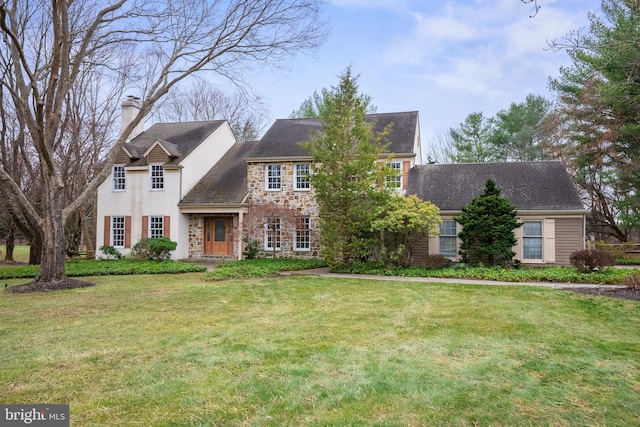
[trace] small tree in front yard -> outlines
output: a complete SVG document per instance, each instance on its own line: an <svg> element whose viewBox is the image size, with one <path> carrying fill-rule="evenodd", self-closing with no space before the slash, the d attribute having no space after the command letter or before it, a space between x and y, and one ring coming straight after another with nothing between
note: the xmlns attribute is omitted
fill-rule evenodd
<svg viewBox="0 0 640 427"><path fill-rule="evenodd" d="M298 212L285 206L272 202L253 205L249 208L249 212L247 216L247 235L245 240L247 244L247 251L252 246L262 249L265 253L270 252L275 260L278 249L283 250L282 246L286 244L285 242L292 241L293 231L296 224L296 219ZM254 258L257 253L252 253ZM262 242L261 245L255 243Z"/></svg>
<svg viewBox="0 0 640 427"><path fill-rule="evenodd" d="M500 196L500 190L492 179L488 179L483 193L472 200L469 204L462 208L462 214L454 219L462 226L462 230L457 236L462 240L459 252L462 262L474 265L482 265L491 266L495 265L508 266L512 263L515 253L512 248L516 245L517 241L514 230L522 226L522 223L516 220L516 208L512 206L507 198Z"/></svg>
<svg viewBox="0 0 640 427"><path fill-rule="evenodd" d="M415 244L429 234L434 235L438 234L441 221L438 207L430 202L421 201L416 195L405 197L392 193L387 202L377 207L375 213L375 218L372 223L372 230L380 234L380 250L383 261L387 264L392 264L398 266L406 266L410 264L412 251Z"/></svg>

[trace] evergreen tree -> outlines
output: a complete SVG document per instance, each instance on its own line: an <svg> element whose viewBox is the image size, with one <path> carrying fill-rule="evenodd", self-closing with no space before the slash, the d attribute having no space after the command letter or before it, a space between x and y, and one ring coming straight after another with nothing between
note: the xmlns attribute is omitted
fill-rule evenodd
<svg viewBox="0 0 640 427"><path fill-rule="evenodd" d="M462 214L454 219L463 227L458 236L462 241L459 252L464 263L491 266L495 265L508 266L512 263L515 253L512 248L516 245L517 241L514 233L515 229L521 227L522 223L516 220L516 211L507 198L500 196L501 191L492 179L488 179L483 193L472 200L469 204L462 208Z"/></svg>
<svg viewBox="0 0 640 427"><path fill-rule="evenodd" d="M560 110L564 116L561 123L571 131L566 141L578 154L572 167L581 172L583 165L595 165L599 169L592 175L597 181L587 178L582 186L592 197L594 185L600 188L603 179L606 184L592 200L595 207L600 206L604 198L607 209L598 209L593 215L607 218L613 235L621 240L627 240L631 230L640 228L640 107L640 2L628 0L602 0L602 14L589 14L590 25L586 34L574 32L567 39L569 44L556 42L555 47L567 48L573 60L572 66L561 70L561 76L552 82L552 88L558 93ZM611 215L606 215L611 208L618 211Z"/></svg>
<svg viewBox="0 0 640 427"><path fill-rule="evenodd" d="M475 112L468 115L464 122L459 125L459 127L449 129L449 134L453 143L454 152L451 156L451 160L455 163L470 163L494 161L494 150L490 143L490 139L493 129L493 120L485 117L482 112Z"/></svg>
<svg viewBox="0 0 640 427"><path fill-rule="evenodd" d="M316 199L320 207L320 233L321 255L330 266L367 258L377 244L377 236L372 230L371 224L374 218L375 207L388 200L390 192L384 185L385 168L376 167L376 163L386 148L382 141L389 129L377 134L372 129L372 123L365 120L370 98L358 93L357 77L353 77L349 68L340 78L339 85L323 93L323 104L319 111L323 132L311 141L305 144L305 148L314 159L314 173L311 177Z"/></svg>

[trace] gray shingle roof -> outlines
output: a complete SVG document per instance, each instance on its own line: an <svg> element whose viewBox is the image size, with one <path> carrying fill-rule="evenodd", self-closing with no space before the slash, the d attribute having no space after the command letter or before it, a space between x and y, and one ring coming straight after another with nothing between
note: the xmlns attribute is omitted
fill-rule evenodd
<svg viewBox="0 0 640 427"><path fill-rule="evenodd" d="M423 200L431 201L443 211L457 211L483 192L486 181L491 178L495 181L503 196L508 198L519 211L536 210L583 210L584 208L571 179L562 163L557 161L542 161L540 162L484 163L461 164L423 165L414 167L410 172L407 194L415 194Z"/></svg>
<svg viewBox="0 0 640 427"><path fill-rule="evenodd" d="M247 167L246 158L248 153L257 146L257 141L236 142L215 165L203 177L183 199L180 203L181 206L188 205L218 204L231 205L241 203L247 193Z"/></svg>
<svg viewBox="0 0 640 427"><path fill-rule="evenodd" d="M317 118L304 118L302 119L277 119L265 134L256 148L248 157L254 159L266 158L309 157L308 153L301 147L301 143L308 141L314 137L314 133L322 131L322 126ZM366 117L368 121L374 121L373 132L381 132L389 124L393 122L393 126L387 139L390 143L389 152L413 154L415 137L418 126L418 111L410 112L370 114Z"/></svg>
<svg viewBox="0 0 640 427"><path fill-rule="evenodd" d="M185 122L165 123L157 123L130 141L125 147L132 153L142 154L157 140L163 141L163 146L174 155L178 154L179 156L168 163L178 163L192 151L225 122L224 120L215 120L213 121Z"/></svg>

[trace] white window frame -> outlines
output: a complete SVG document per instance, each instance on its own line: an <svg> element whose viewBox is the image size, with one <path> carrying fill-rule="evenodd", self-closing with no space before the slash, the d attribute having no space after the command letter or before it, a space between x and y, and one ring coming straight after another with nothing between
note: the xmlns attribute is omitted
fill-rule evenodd
<svg viewBox="0 0 640 427"><path fill-rule="evenodd" d="M310 178L311 172L311 163L296 163L294 166L294 189L297 191L309 191L311 188ZM303 166L306 171L301 171L298 169L303 169Z"/></svg>
<svg viewBox="0 0 640 427"><path fill-rule="evenodd" d="M265 236L264 237L264 251L280 251L282 248L282 223L280 218L268 218L266 223L264 225ZM276 229L274 234L272 236L271 225L274 221L276 225ZM276 245L274 249L273 245L273 240L274 236Z"/></svg>
<svg viewBox="0 0 640 427"><path fill-rule="evenodd" d="M149 238L158 238L164 236L164 216L153 215L148 217L148 234Z"/></svg>
<svg viewBox="0 0 640 427"><path fill-rule="evenodd" d="M294 250L296 251L307 252L311 250L311 220L309 216L305 216L296 219L296 227L294 233L293 240ZM302 228L299 228L299 224L298 221L301 221Z"/></svg>
<svg viewBox="0 0 640 427"><path fill-rule="evenodd" d="M450 219L448 220L444 220L440 226L440 234L438 240L438 254L451 259L454 259L458 257L458 238L457 233L458 225L456 221ZM449 241L454 240L455 244L455 252L452 256L450 253L443 253L442 249L444 241L443 239L447 239ZM454 223L454 234L443 234L443 226L447 223L450 227L450 223Z"/></svg>
<svg viewBox="0 0 640 427"><path fill-rule="evenodd" d="M522 228L522 260L526 262L539 261L544 261L544 224L543 220L524 220ZM533 241L538 241L540 250L539 257L527 257L528 246L526 242L531 242ZM532 235L527 235L527 231L525 227L527 223L538 223L540 228L540 234Z"/></svg>
<svg viewBox="0 0 640 427"><path fill-rule="evenodd" d="M280 191L282 188L282 164L266 164L265 167L265 189L268 191Z"/></svg>
<svg viewBox="0 0 640 427"><path fill-rule="evenodd" d="M402 189L402 161L391 161L386 164L387 169L388 167L392 171L396 173L392 174L387 174L385 177L385 185L387 188L399 190Z"/></svg>
<svg viewBox="0 0 640 427"><path fill-rule="evenodd" d="M113 165L112 170L112 191L126 191L126 171L124 165Z"/></svg>
<svg viewBox="0 0 640 427"><path fill-rule="evenodd" d="M110 233L110 239L111 245L115 248L124 248L125 244L125 216L111 216Z"/></svg>
<svg viewBox="0 0 640 427"><path fill-rule="evenodd" d="M150 164L149 167L150 191L164 191L164 186L165 182L164 177L165 179L164 169L161 164Z"/></svg>

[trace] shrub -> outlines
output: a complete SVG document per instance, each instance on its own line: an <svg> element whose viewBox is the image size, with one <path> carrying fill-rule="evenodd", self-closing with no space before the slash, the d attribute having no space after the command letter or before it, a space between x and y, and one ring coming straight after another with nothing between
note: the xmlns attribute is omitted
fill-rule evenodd
<svg viewBox="0 0 640 427"><path fill-rule="evenodd" d="M246 259L255 259L257 256L259 252L260 248L260 241L256 239L251 238L247 238L246 241L247 244L246 249Z"/></svg>
<svg viewBox="0 0 640 427"><path fill-rule="evenodd" d="M622 284L626 286L629 289L635 291L640 291L640 274L636 273L627 276L623 279Z"/></svg>
<svg viewBox="0 0 640 427"><path fill-rule="evenodd" d="M136 258L143 260L165 261L170 259L172 251L176 249L178 243L173 241L166 237L161 237L159 238L143 238L134 245L131 252Z"/></svg>
<svg viewBox="0 0 640 427"><path fill-rule="evenodd" d="M583 273L587 273L599 270L605 267L612 266L615 264L615 257L611 254L599 249L586 249L573 252L570 257L571 264Z"/></svg>
<svg viewBox="0 0 640 427"><path fill-rule="evenodd" d="M100 259L122 259L123 255L114 247L112 246L104 245L99 248L100 250L104 255L104 257L100 257Z"/></svg>

